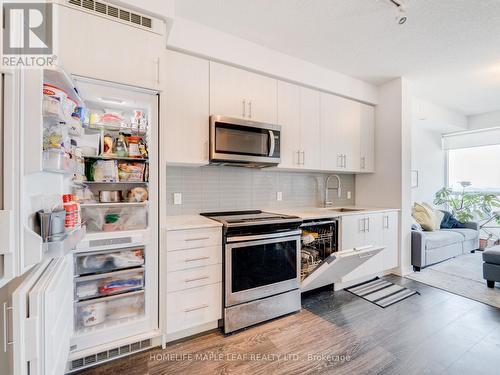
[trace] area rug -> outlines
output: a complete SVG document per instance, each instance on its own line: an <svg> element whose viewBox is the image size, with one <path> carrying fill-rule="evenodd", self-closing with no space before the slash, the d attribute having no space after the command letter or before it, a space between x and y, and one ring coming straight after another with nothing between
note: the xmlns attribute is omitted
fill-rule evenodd
<svg viewBox="0 0 500 375"><path fill-rule="evenodd" d="M486 282L482 276L482 252L477 252L459 256L424 269L420 272L414 272L406 276L407 278L463 296L495 307L500 308L500 284L496 283L493 289L487 287Z"/></svg>
<svg viewBox="0 0 500 375"><path fill-rule="evenodd" d="M387 307L403 300L418 293L419 292L414 291L393 283L377 278L375 279L346 289L347 291L379 306L383 308Z"/></svg>

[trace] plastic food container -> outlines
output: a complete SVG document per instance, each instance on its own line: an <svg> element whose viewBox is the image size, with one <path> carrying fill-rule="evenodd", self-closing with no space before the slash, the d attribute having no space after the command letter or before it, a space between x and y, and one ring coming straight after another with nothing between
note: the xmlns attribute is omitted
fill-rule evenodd
<svg viewBox="0 0 500 375"><path fill-rule="evenodd" d="M43 167L45 170L62 171L71 171L71 161L62 149L50 149L43 151Z"/></svg>
<svg viewBox="0 0 500 375"><path fill-rule="evenodd" d="M148 224L147 219L147 206L140 206L118 207L82 207L82 219L86 224L88 232L107 232L118 231L139 230L146 229Z"/></svg>

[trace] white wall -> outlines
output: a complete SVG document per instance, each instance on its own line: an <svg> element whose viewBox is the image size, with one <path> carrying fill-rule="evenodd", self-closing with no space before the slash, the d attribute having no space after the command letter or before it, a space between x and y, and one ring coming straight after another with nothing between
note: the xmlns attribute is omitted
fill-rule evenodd
<svg viewBox="0 0 500 375"><path fill-rule="evenodd" d="M413 97L412 100L412 106L413 118L423 124L427 124L427 126L443 133L450 132L459 131L468 129L468 117L462 113L440 106L421 98Z"/></svg>
<svg viewBox="0 0 500 375"><path fill-rule="evenodd" d="M356 175L356 204L370 206L378 206L396 208L400 209L400 263L399 274L405 274L411 272L410 234L411 196L410 181L411 159L411 136L412 102L411 89L409 83L402 77L379 86L379 103L376 109L375 153L375 174Z"/></svg>
<svg viewBox="0 0 500 375"><path fill-rule="evenodd" d="M412 202L423 202L432 203L434 199L434 194L445 185L445 154L442 148L442 135L440 131L430 129L422 124L421 121L414 120L412 126L412 170L418 171L418 188L412 188Z"/></svg>
<svg viewBox="0 0 500 375"><path fill-rule="evenodd" d="M500 127L500 111L496 111L494 112L490 112L482 114L475 115L469 116L468 121L468 126L470 130L486 128L495 127Z"/></svg>

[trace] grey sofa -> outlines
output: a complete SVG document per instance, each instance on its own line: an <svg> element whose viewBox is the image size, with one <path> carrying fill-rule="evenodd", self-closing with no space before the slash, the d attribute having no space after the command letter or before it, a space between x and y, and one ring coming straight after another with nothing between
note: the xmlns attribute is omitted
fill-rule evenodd
<svg viewBox="0 0 500 375"><path fill-rule="evenodd" d="M415 271L420 271L420 269L428 266L454 257L469 252L473 252L479 248L479 227L477 223L473 222L463 224L464 228L441 229L436 231L428 231L412 230L411 248L412 256L412 264Z"/></svg>
<svg viewBox="0 0 500 375"><path fill-rule="evenodd" d="M484 263L483 264L483 276L486 281L487 279L487 286L490 288L494 288L496 282L500 282L500 246L494 246L486 250L482 253Z"/></svg>

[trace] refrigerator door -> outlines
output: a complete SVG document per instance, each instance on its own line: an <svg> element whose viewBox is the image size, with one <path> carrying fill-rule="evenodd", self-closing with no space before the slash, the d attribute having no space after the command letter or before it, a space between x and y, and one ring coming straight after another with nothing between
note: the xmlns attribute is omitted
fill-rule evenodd
<svg viewBox="0 0 500 375"><path fill-rule="evenodd" d="M12 296L13 344L13 365L12 374L17 375L55 375L64 373L69 353L73 325L72 300L73 295L72 282L72 265L71 254L67 256L53 259L36 266L14 292Z"/></svg>
<svg viewBox="0 0 500 375"><path fill-rule="evenodd" d="M18 220L19 208L18 194L19 186L19 162L16 152L18 148L19 118L18 106L19 102L19 73L15 72L0 71L1 78L0 83L0 288L18 275L19 245L17 241L19 234L19 226L15 225L15 221Z"/></svg>

